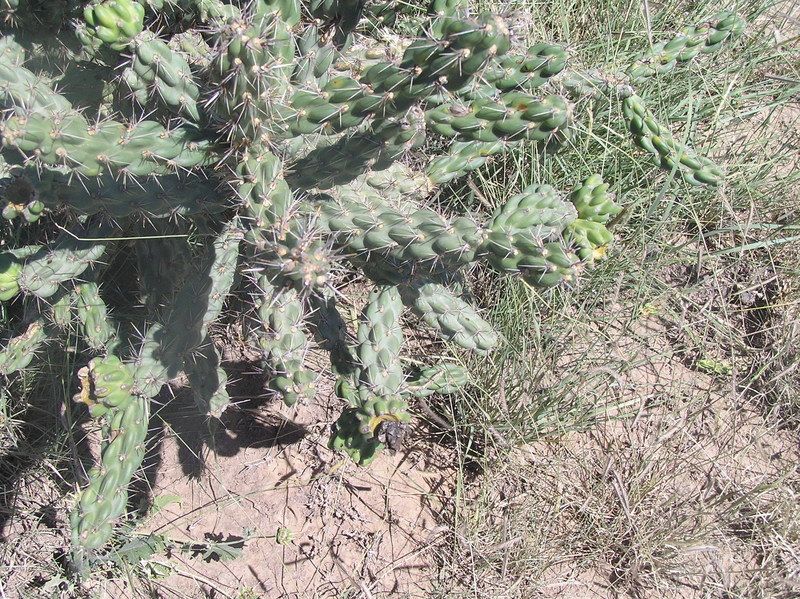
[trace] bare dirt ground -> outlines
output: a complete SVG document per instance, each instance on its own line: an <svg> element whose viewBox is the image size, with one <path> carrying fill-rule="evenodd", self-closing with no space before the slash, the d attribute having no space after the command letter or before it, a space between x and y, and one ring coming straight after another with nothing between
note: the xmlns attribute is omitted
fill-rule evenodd
<svg viewBox="0 0 800 599"><path fill-rule="evenodd" d="M245 536L242 557L229 561L204 561L202 557L178 559L177 573L157 583L164 592L201 597L212 589L220 596L236 596L245 589L272 597L337 597L348 589L356 595L426 597L436 575L429 551L440 533L437 514L452 496L455 477L444 452L419 443L402 455L382 456L368 468L361 468L327 449L328 426L316 423L331 421L320 406L297 410L296 414L284 407L251 410L223 436L228 442L218 443L217 455L206 455L207 468L188 477L182 455L188 455L179 436L168 434L161 449L161 461L151 495L156 498L172 495L182 498L149 520L143 530L168 534L173 540L201 544L210 538L231 539ZM280 527L289 530L293 539L287 544L277 544L275 536Z"/></svg>

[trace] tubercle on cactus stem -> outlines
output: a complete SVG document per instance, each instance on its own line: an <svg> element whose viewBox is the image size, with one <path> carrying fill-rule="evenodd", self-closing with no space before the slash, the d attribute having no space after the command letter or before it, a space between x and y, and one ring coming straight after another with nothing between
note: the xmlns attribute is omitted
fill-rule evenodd
<svg viewBox="0 0 800 599"><path fill-rule="evenodd" d="M77 496L71 522L77 554L92 554L109 542L113 522L126 513L127 489L144 452L149 401L171 377L186 375L201 413L217 418L228 404L225 373L209 327L220 318L228 295L247 298L248 344L259 353L273 396L296 407L314 400L318 374L306 361L315 338L331 354L339 398L346 404L329 442L363 466L396 444L412 415L413 397L455 392L469 382L465 372L445 362L404 371L402 318L411 313L449 345L485 355L502 341L488 320L462 296L466 269L479 262L543 289L574 282L614 246L609 221L621 213L611 188L598 174L579 180L568 194L543 184L522 188L489 216L441 216L430 199L442 186L527 143L554 153L573 131L573 100L590 95L622 103L626 130L654 164L695 185L722 185L724 172L671 135L633 89L643 81L734 42L745 26L737 15L722 13L655 46L618 75L569 70L570 53L564 45L544 42L519 48L504 19L487 12L470 17L462 0L434 0L415 35L392 48L373 29L407 17L411 4L326 0L260 0L244 8L213 1L180 3L186 10L161 10L163 3L101 0L80 11L53 12L47 23L77 36L78 44L62 46L31 34L32 17L10 3L0 16L0 189L6 202L2 216L34 223L68 214L83 224L41 247L8 245L0 255L0 301L23 306L30 314L0 351L0 372L8 376L29 366L42 346L73 326L97 355L82 372L80 400L114 440L102 445L99 465ZM336 306L336 278L344 271L358 272L375 284L353 338ZM128 251L142 319L121 322L131 312L114 305L115 272L106 265Z"/></svg>

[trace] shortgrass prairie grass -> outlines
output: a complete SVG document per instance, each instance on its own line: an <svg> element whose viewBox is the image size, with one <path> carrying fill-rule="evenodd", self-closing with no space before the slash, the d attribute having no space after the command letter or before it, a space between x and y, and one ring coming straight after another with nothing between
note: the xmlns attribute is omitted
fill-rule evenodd
<svg viewBox="0 0 800 599"><path fill-rule="evenodd" d="M452 513L450 544L439 553L443 581L461 580L461 592L442 592L442 596L541 597L794 597L800 590L800 514L798 507L798 321L800 178L800 12L792 2L737 2L728 6L707 2L600 2L505 3L501 6L523 12L532 39L570 40L576 61L618 67L685 24L694 23L722 8L736 8L750 23L743 40L733 50L705 58L648 82L638 90L679 137L726 166L727 181L719 191L693 188L638 161L615 109L588 103L575 109L591 115L592 135L576 134L572 148L553 156L521 151L474 177L482 202L495 206L529 182L546 182L565 189L589 173L602 172L627 210L614 229L618 240L607 261L577 287L543 295L519 283L478 272L478 290L507 343L488 360L473 363L476 386L452 414L463 445L479 445L480 476L463 469L465 491Z"/></svg>

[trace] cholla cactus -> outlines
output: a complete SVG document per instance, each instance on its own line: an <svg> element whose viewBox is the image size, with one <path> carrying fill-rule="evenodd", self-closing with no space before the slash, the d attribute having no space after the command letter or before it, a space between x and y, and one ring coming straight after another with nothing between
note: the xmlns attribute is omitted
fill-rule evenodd
<svg viewBox="0 0 800 599"><path fill-rule="evenodd" d="M312 402L318 374L306 364L311 327L322 336L338 378L337 393L347 403L329 444L367 465L383 447L398 445L416 397L453 392L468 381L465 371L448 362L407 372L403 366L401 317L408 310L448 342L476 352L489 353L499 340L491 325L461 295L458 272L479 261L543 289L574 281L614 242L607 224L621 209L598 174L563 192L544 184L526 187L488 217L443 217L426 201L436 189L526 141L555 152L572 127L572 100L588 94L621 101L632 138L656 163L695 184L719 185L723 172L673 138L633 91L634 84L738 37L744 25L737 15L721 14L651 49L617 79L569 70L569 53L563 45L542 43L520 48L503 17L487 13L472 16L460 0L433 0L426 13L409 3L339 0L256 0L243 5L215 0L109 0L88 3L0 0L0 173L5 217L24 224L64 218L65 232L45 246L15 246L9 239L0 257L0 299L26 308L21 328L0 353L0 372L8 375L29 365L39 347L73 324L96 356L79 374L81 390L76 397L101 424L104 436L99 463L77 494L71 520L76 551L90 552L108 543L114 520L126 512L127 487L145 451L149 399L169 380L185 373L201 411L217 417L227 406L226 377L209 332L230 293L248 293L254 302L252 346L260 349L274 395L290 405ZM111 249L132 252L141 303L148 313L137 322L120 322L102 295L115 273L103 264ZM331 271L357 270L375 284L352 344L336 308ZM417 20L419 35L386 45L368 34L403 17ZM433 138L445 149L428 160L418 149Z"/></svg>

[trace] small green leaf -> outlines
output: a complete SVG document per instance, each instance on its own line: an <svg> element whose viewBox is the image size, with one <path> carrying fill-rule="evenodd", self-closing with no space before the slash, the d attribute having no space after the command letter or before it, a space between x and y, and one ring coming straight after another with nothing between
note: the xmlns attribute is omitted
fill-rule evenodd
<svg viewBox="0 0 800 599"><path fill-rule="evenodd" d="M137 564L165 551L166 545L166 541L163 536L151 533L151 534L135 537L124 544L120 548L115 551L112 559L118 564L126 563L131 564Z"/></svg>
<svg viewBox="0 0 800 599"><path fill-rule="evenodd" d="M244 543L250 536L242 537L230 535L224 541L221 534L215 535L207 532L206 537L207 542L203 543L189 543L185 544L181 547L181 551L190 552L193 557L200 556L205 562L220 561L229 561L243 556Z"/></svg>
<svg viewBox="0 0 800 599"><path fill-rule="evenodd" d="M154 515L158 513L168 506L175 503L182 505L183 501L178 495L170 494L166 494L155 498L153 501L151 514Z"/></svg>

